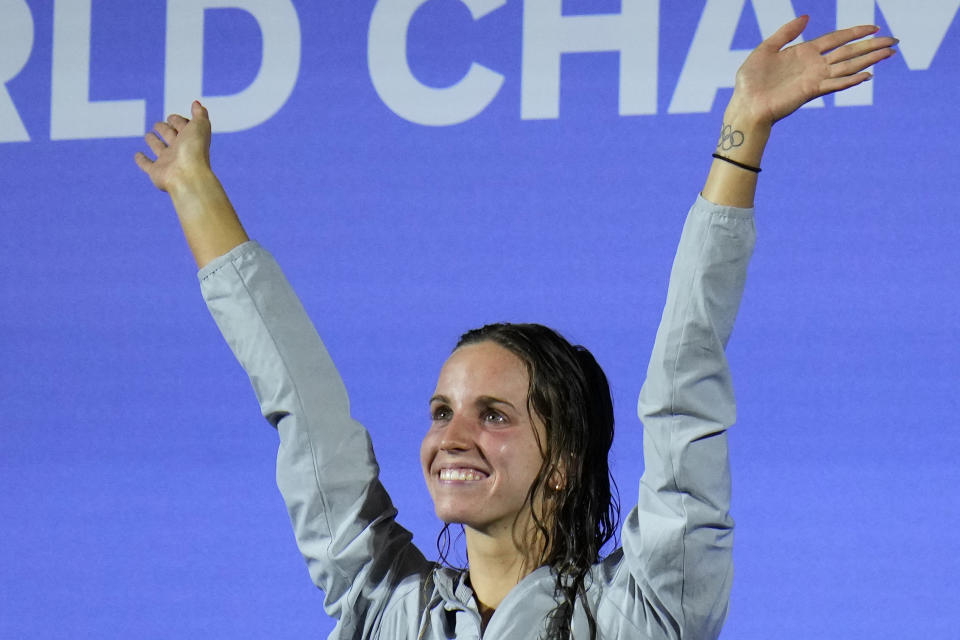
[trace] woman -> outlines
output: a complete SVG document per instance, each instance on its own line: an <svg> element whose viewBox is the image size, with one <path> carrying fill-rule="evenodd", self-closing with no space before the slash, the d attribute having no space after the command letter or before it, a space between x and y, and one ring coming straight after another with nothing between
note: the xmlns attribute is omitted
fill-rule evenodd
<svg viewBox="0 0 960 640"><path fill-rule="evenodd" d="M614 425L606 380L590 354L539 325L494 325L466 333L442 369L431 402L432 423L421 448L422 471L441 520L464 525L469 567L461 572L426 561L394 519L395 511L380 483L367 432L350 418L345 390L323 346L275 262L246 235L209 164L210 123L202 106L194 102L191 121L175 114L145 137L157 160L138 154L135 160L159 189L169 192L200 270L203 293L218 325L251 378L265 417L279 430L278 481L312 577L324 591L326 611L337 618L335 638L715 638L725 616L732 575L728 463L725 430L734 420L733 396L723 351L738 307L753 241L752 207L761 157L773 124L813 98L859 84L871 76L863 69L893 54L893 38L858 39L876 32L876 26L854 27L786 48L806 27L805 15L783 26L748 57L739 72L707 181L686 222L671 277L666 306L639 403L644 429L645 468L638 503L622 526L623 547L602 560L598 552L615 527L606 462Z"/></svg>

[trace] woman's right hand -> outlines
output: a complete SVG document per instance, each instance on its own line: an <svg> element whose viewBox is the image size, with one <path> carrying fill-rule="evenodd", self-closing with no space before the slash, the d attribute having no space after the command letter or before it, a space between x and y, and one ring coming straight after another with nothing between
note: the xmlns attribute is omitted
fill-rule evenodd
<svg viewBox="0 0 960 640"><path fill-rule="evenodd" d="M145 141L156 156L156 160L152 160L142 152L136 152L135 162L150 178L154 185L159 189L166 192L173 192L183 185L192 177L210 172L210 162L209 153L211 137L211 126L207 111L198 101L193 101L191 109L191 120L177 114L170 115L166 122L158 122L152 131L146 134Z"/></svg>
<svg viewBox="0 0 960 640"><path fill-rule="evenodd" d="M192 104L190 121L179 115L171 115L166 122L156 123L154 132L146 133L145 140L157 157L154 161L141 151L135 154L135 163L146 173L157 188L169 194L194 257L199 267L203 267L214 258L249 240L221 184L211 169L209 154L211 138L211 126L207 110L197 100Z"/></svg>

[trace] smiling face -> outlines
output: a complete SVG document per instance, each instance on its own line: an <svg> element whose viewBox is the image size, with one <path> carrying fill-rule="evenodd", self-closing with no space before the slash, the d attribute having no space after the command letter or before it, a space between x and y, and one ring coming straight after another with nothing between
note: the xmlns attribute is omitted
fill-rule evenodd
<svg viewBox="0 0 960 640"><path fill-rule="evenodd" d="M437 516L446 523L456 522L491 535L511 534L517 515L529 513L528 492L542 465L543 458L537 437L543 442L544 428L539 418L530 415L527 405L529 377L525 363L510 351L490 341L460 346L443 365L430 405L431 426L421 445L421 462L427 485L433 499Z"/></svg>

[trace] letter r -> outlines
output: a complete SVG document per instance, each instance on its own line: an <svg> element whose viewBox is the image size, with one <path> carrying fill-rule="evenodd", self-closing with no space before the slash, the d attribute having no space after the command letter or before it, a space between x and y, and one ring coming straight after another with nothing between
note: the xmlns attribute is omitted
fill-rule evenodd
<svg viewBox="0 0 960 640"><path fill-rule="evenodd" d="M27 4L21 0L0 0L0 42L3 48L0 57L0 142L21 142L29 140L29 136L9 93L4 85L18 75L29 59L33 48L34 26L31 12Z"/></svg>

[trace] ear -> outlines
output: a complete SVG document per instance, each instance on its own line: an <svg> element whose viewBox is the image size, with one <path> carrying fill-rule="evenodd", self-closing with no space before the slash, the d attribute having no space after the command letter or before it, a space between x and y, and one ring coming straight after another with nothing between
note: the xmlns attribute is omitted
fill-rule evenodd
<svg viewBox="0 0 960 640"><path fill-rule="evenodd" d="M566 485L566 469L554 465L548 478L547 485L551 491L558 492L564 489ZM561 467L565 467L567 465L561 465Z"/></svg>

